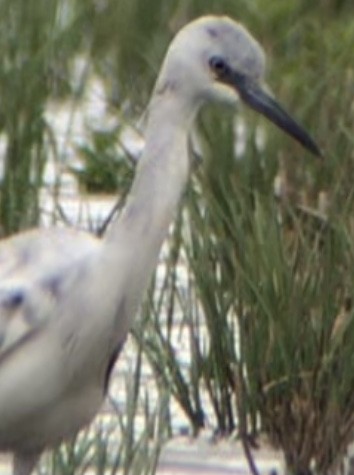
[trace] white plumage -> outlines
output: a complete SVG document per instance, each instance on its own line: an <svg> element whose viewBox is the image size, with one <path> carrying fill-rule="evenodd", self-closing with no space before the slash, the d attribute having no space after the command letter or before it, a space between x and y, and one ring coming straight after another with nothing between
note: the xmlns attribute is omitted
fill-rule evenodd
<svg viewBox="0 0 354 475"><path fill-rule="evenodd" d="M113 224L103 240L72 229L51 229L30 231L0 242L0 450L15 453L14 475L29 475L42 451L47 447L53 447L91 421L99 409L104 398L111 368L123 344L153 270L156 265L160 248L172 220L189 174L188 135L198 110L205 102L213 100L234 103L240 98L286 131L316 155L319 151L311 139L262 88L264 69L264 55L259 45L241 25L227 18L210 16L194 21L181 30L171 44L162 67L148 110L145 150L139 164L127 204L122 214Z"/></svg>

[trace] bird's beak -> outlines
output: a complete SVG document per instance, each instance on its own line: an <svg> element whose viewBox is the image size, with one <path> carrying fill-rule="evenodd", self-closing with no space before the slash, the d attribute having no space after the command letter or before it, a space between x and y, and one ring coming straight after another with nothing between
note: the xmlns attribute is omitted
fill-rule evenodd
<svg viewBox="0 0 354 475"><path fill-rule="evenodd" d="M271 97L260 85L246 76L235 71L232 71L227 82L236 89L241 99L250 107L263 115L296 140L305 148L317 156L321 157L322 153L314 141L302 126L297 123L281 106L278 102Z"/></svg>

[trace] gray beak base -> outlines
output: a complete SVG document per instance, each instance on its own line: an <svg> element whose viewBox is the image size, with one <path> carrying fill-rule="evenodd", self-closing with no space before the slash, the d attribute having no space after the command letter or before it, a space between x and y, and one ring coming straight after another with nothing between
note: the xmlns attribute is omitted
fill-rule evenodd
<svg viewBox="0 0 354 475"><path fill-rule="evenodd" d="M319 157L323 156L318 146L302 126L301 126L268 94L259 86L244 75L235 71L232 71L228 81L231 86L235 87L243 101L250 107L264 116L300 143L306 149L315 155Z"/></svg>

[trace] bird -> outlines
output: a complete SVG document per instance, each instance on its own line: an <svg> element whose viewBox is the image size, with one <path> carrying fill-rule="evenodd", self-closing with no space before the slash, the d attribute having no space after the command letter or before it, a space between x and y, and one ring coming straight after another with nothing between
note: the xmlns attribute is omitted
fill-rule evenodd
<svg viewBox="0 0 354 475"><path fill-rule="evenodd" d="M113 221L102 238L78 230L55 227L29 230L4 239L0 242L0 451L13 453L13 475L31 475L43 451L53 448L76 434L95 417L105 398L113 366L121 351L158 260L160 249L175 215L190 173L189 133L202 106L206 103L219 102L235 106L240 101L264 116L292 137L311 153L321 158L322 152L305 128L293 119L269 92L265 84L265 53L260 45L242 24L229 17L208 15L195 19L179 30L168 47L147 108L144 151L137 165L131 188L124 209Z"/></svg>

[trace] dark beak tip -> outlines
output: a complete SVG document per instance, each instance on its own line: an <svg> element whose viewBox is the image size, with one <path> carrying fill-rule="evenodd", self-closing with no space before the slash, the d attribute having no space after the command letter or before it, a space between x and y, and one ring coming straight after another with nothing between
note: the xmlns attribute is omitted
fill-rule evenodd
<svg viewBox="0 0 354 475"><path fill-rule="evenodd" d="M302 145L306 149L314 155L321 159L324 159L324 154L304 128L299 124L285 111L281 105L256 83L237 71L233 71L229 81L236 89L240 95L241 99L250 107L264 116Z"/></svg>

